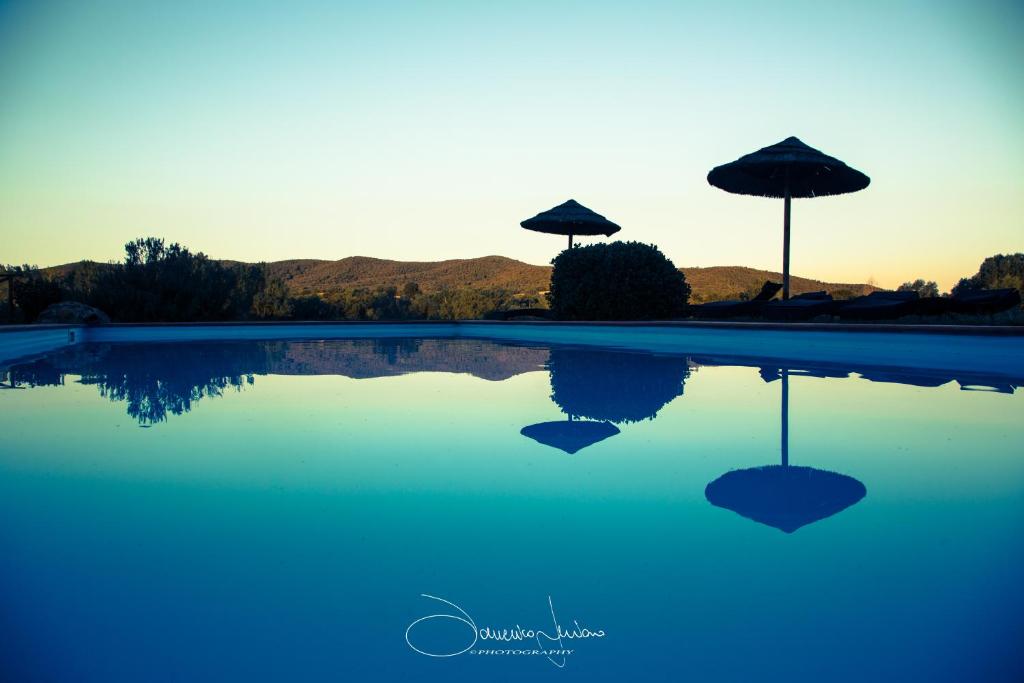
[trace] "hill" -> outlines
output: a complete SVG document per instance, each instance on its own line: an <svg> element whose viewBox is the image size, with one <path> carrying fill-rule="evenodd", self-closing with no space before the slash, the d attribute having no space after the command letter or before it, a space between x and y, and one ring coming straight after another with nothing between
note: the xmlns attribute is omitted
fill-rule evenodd
<svg viewBox="0 0 1024 683"><path fill-rule="evenodd" d="M293 296L314 294L323 295L345 289L367 288L371 290L391 286L401 289L406 283L416 282L424 293L430 293L445 289L498 289L517 294L535 295L548 289L551 266L532 265L502 256L495 256L427 262L412 262L354 256L335 261L312 259L286 260L266 263L270 278L280 278ZM692 288L691 302L696 303L754 295L766 280L781 282L781 273L740 266L701 267L681 268ZM793 294L811 291L825 290L838 297L858 296L879 288L861 283L833 283L794 276L790 279ZM43 269L52 276L66 276L89 262L79 262Z"/></svg>
<svg viewBox="0 0 1024 683"><path fill-rule="evenodd" d="M489 256L473 259L448 260L437 262L405 262L363 257L351 257L335 261L295 260L268 263L270 277L281 277L293 295L320 294L343 288L394 286L400 289L406 282L416 282L424 292L433 292L443 288L501 289L520 294L534 294L548 290L550 266L533 265L500 256ZM766 279L781 282L781 273L740 266L717 266L702 268L681 268L692 288L692 298L695 303L757 294ZM790 281L793 294L823 290L844 297L865 294L878 288L866 284L834 283L793 276Z"/></svg>
<svg viewBox="0 0 1024 683"><path fill-rule="evenodd" d="M501 289L514 293L535 294L548 288L550 267L532 265L501 256L488 256L470 259L459 259L431 262L407 262L356 256L334 261L296 260L267 263L270 278L280 277L293 295L321 294L340 289L371 288L394 286L400 289L407 283L415 281L423 292L429 293L444 289Z"/></svg>
<svg viewBox="0 0 1024 683"><path fill-rule="evenodd" d="M782 283L782 273L739 266L716 266L701 268L681 268L692 288L691 303L739 298L743 295L752 296L758 292L766 280ZM825 290L837 298L848 298L869 293L881 288L868 284L832 283L791 275L791 294Z"/></svg>

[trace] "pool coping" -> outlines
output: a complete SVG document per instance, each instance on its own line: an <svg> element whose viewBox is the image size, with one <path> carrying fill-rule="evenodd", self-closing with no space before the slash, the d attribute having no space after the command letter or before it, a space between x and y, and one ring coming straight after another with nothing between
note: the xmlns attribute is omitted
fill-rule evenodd
<svg viewBox="0 0 1024 683"><path fill-rule="evenodd" d="M657 353L742 357L766 362L832 363L879 368L949 371L1000 376L1024 385L1024 327L998 326L986 327L970 326L728 322L720 321L616 321L612 322L510 321L275 321L255 322L60 324L7 326L0 336L0 369L55 350L84 343L166 343L204 341L312 341L332 339L401 338L448 338L487 339L508 343L615 348Z"/></svg>
<svg viewBox="0 0 1024 683"><path fill-rule="evenodd" d="M155 322L84 324L78 323L1 325L0 333L84 328L88 329L217 327L362 326L424 325L453 326L495 325L512 327L525 326L558 326L581 327L713 329L732 330L815 332L919 334L984 336L1024 336L1024 326L1000 325L985 326L979 325L852 323L799 323L677 320L653 321L509 321L472 319L468 320L304 321L224 321L202 322Z"/></svg>

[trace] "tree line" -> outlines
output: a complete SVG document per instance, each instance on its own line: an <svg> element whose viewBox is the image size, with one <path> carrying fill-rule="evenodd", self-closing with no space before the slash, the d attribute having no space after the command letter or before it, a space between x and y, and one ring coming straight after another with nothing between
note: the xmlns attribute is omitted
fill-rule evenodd
<svg viewBox="0 0 1024 683"><path fill-rule="evenodd" d="M507 309L542 305L537 297L524 297L499 289L447 289L426 293L413 281L401 288L389 287L344 289L323 295L291 296L283 280L269 277L265 264L224 263L162 239L149 237L126 243L124 262L102 264L85 261L64 274L49 275L30 265L6 266L6 271L15 277L13 317L4 296L0 308L0 319L7 321L12 316L15 322L33 322L49 305L63 301L81 302L101 310L117 322L197 322L260 320L389 320L485 318Z"/></svg>
<svg viewBox="0 0 1024 683"><path fill-rule="evenodd" d="M28 265L4 267L0 274L14 276L14 310L9 310L6 286L0 283L0 321L33 322L48 305L63 301L82 302L107 313L115 322L166 322L272 320L443 320L500 317L503 310L551 307L558 318L627 319L675 317L684 313L691 286L655 246L618 242L568 250L555 257L550 299L513 293L502 289L445 288L425 293L415 281L401 287L345 288L320 295L292 296L283 280L269 277L266 264L224 263L159 238L147 237L126 243L124 262L100 264L86 261L63 273L47 273ZM1024 292L1024 253L991 256L983 261L975 275L960 280L950 293L955 294L974 290L1013 287ZM915 291L924 298L940 295L936 282L919 279L902 284L898 289Z"/></svg>

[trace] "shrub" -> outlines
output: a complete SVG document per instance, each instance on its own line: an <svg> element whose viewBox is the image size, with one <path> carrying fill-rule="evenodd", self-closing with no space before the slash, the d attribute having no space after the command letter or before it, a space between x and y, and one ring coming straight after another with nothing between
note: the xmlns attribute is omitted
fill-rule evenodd
<svg viewBox="0 0 1024 683"><path fill-rule="evenodd" d="M690 293L690 288L681 272L655 246L634 242L616 242L608 244L597 244L565 250L554 259L549 299L555 318L567 320L600 320L663 319L679 316L684 312Z"/></svg>

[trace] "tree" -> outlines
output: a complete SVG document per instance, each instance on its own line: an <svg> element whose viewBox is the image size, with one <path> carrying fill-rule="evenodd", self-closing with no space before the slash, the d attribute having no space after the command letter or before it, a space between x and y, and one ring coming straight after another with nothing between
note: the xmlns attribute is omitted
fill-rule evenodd
<svg viewBox="0 0 1024 683"><path fill-rule="evenodd" d="M176 243L167 245L163 239L150 237L136 240L125 245L125 259L123 264L112 264L96 271L92 283L80 288L88 293L86 302L106 312L116 320L132 322L159 321L163 322L232 320L246 318L252 309L253 299L265 286L264 267L239 264L227 266L200 253L193 254L186 248Z"/></svg>
<svg viewBox="0 0 1024 683"><path fill-rule="evenodd" d="M59 283L45 276L38 267L26 264L21 266L6 265L3 270L13 276L13 298L15 306L15 311L22 322L29 323L34 321L42 311L50 305L62 301L61 290ZM6 287L12 286L10 279Z"/></svg>
<svg viewBox="0 0 1024 683"><path fill-rule="evenodd" d="M275 278L268 283L263 289L252 297L252 312L257 318L270 319L282 319L290 317L292 313L292 306L286 287L281 279Z"/></svg>
<svg viewBox="0 0 1024 683"><path fill-rule="evenodd" d="M1008 254L999 254L986 258L980 266L977 274L968 278L962 278L952 291L954 295L970 291L982 289L1015 288L1024 296L1024 253Z"/></svg>
<svg viewBox="0 0 1024 683"><path fill-rule="evenodd" d="M409 282L404 285L402 292L402 298L410 300L413 299L421 293L421 290L419 284L415 282Z"/></svg>
<svg viewBox="0 0 1024 683"><path fill-rule="evenodd" d="M906 282L898 287L898 291L915 291L921 298L930 297L939 297L939 292L937 283L933 281L926 281L920 278L910 282Z"/></svg>
<svg viewBox="0 0 1024 683"><path fill-rule="evenodd" d="M308 295L290 299L291 317L296 320L331 320L343 317L336 309L336 308L316 295Z"/></svg>
<svg viewBox="0 0 1024 683"><path fill-rule="evenodd" d="M616 320L669 318L679 316L684 312L690 293L685 277L655 246L634 242L616 242L608 244L601 243L565 250L554 259L549 298L554 315L559 319L574 320Z"/></svg>

